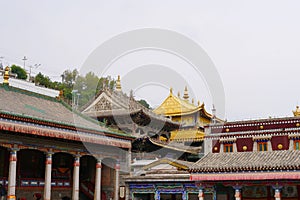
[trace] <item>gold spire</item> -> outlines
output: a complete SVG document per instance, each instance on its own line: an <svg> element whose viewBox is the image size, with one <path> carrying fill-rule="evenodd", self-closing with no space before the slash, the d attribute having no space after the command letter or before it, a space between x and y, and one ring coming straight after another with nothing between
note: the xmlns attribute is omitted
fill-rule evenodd
<svg viewBox="0 0 300 200"><path fill-rule="evenodd" d="M200 101L198 99L197 104L199 107L200 105Z"/></svg>
<svg viewBox="0 0 300 200"><path fill-rule="evenodd" d="M187 91L187 86L185 86L184 95L183 96L184 100L188 101L189 97L188 90Z"/></svg>
<svg viewBox="0 0 300 200"><path fill-rule="evenodd" d="M293 111L293 113L295 117L300 116L300 109L298 105L297 104L296 109L297 110Z"/></svg>
<svg viewBox="0 0 300 200"><path fill-rule="evenodd" d="M116 82L116 91L121 91L121 86L120 75L118 75L118 78Z"/></svg>
<svg viewBox="0 0 300 200"><path fill-rule="evenodd" d="M180 97L180 92L178 90L178 94L177 95L179 99Z"/></svg>
<svg viewBox="0 0 300 200"><path fill-rule="evenodd" d="M9 74L10 68L7 66L5 69L4 77L3 84L8 85L9 85L9 80L8 82L9 78Z"/></svg>
<svg viewBox="0 0 300 200"><path fill-rule="evenodd" d="M192 98L192 104L194 104L194 98Z"/></svg>
<svg viewBox="0 0 300 200"><path fill-rule="evenodd" d="M174 88L170 87L170 94L168 95L172 95L173 93L173 89Z"/></svg>

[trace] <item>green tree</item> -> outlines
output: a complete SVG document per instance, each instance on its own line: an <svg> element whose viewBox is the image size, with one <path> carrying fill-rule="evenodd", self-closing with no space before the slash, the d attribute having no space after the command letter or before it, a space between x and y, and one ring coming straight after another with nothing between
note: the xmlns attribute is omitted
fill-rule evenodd
<svg viewBox="0 0 300 200"><path fill-rule="evenodd" d="M40 72L35 76L35 81L36 85L40 85L44 86L48 88L53 88L52 82L50 78L49 77L44 75Z"/></svg>
<svg viewBox="0 0 300 200"><path fill-rule="evenodd" d="M74 71L69 70L65 70L61 76L62 78L62 82L66 84L71 87L72 87L75 82L76 79L79 74L79 73L77 69L72 70Z"/></svg>
<svg viewBox="0 0 300 200"><path fill-rule="evenodd" d="M142 99L138 101L140 104L149 109L150 109L150 105L148 104L146 100Z"/></svg>
<svg viewBox="0 0 300 200"><path fill-rule="evenodd" d="M11 72L17 74L17 78L19 79L23 79L26 80L27 78L27 74L25 70L19 66L15 65L12 65L11 68Z"/></svg>

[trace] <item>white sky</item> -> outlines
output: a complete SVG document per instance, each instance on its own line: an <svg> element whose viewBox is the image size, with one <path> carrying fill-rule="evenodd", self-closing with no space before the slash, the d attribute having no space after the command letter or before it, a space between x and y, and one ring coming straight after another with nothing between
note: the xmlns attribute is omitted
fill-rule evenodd
<svg viewBox="0 0 300 200"><path fill-rule="evenodd" d="M42 64L40 68L33 72L41 71L56 80L65 69L80 68L91 52L108 39L123 32L145 27L167 29L176 31L196 41L206 52L214 63L222 79L226 97L226 110L225 117L229 120L235 120L285 116L291 116L294 108L300 101L300 95L298 87L300 83L300 28L299 24L300 14L300 1L278 1L272 0L230 1L146 1L142 0L134 1L56 1L37 1L31 0L21 1L12 0L0 2L1 13L0 22L0 57L4 56L3 64L11 64L16 63L22 65L22 59L25 54L28 58L27 65ZM154 89L150 87L136 91L136 97L146 99L154 106L160 103L168 94L167 87ZM143 64L141 56L137 55L131 55L115 63L125 68ZM206 103L208 112L210 111L212 102L205 88L203 94L194 94L195 98ZM111 71L113 78L120 72L116 69ZM175 94L179 89L182 95L183 85L182 88L174 88ZM175 59L171 63L181 63ZM124 71L120 70L121 75L124 75ZM140 59L138 63L133 61ZM168 61L173 59L168 57Z"/></svg>

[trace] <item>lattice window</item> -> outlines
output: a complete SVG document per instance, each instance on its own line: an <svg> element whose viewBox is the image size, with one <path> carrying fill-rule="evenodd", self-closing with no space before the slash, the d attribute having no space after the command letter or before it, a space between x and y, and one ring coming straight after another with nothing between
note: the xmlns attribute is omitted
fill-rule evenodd
<svg viewBox="0 0 300 200"><path fill-rule="evenodd" d="M224 144L224 152L233 152L233 144L232 143L230 144Z"/></svg>
<svg viewBox="0 0 300 200"><path fill-rule="evenodd" d="M268 147L267 142L258 142L257 145L258 151L268 151Z"/></svg>
<svg viewBox="0 0 300 200"><path fill-rule="evenodd" d="M111 102L110 102L103 97L99 100L99 102L95 105L95 109L96 111L105 110L111 110Z"/></svg>

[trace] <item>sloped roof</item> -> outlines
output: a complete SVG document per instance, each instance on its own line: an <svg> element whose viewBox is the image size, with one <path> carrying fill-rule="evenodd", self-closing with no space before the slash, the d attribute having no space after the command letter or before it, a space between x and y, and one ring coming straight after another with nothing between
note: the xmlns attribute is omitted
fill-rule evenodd
<svg viewBox="0 0 300 200"><path fill-rule="evenodd" d="M142 105L136 101L132 95L128 96L121 91L114 91L106 89L101 91L96 95L94 99L90 100L82 109L82 113L91 117L101 117L103 118L108 117L131 116L131 117L139 115L139 116L143 116L141 120L148 118L154 119L158 123L163 123L167 126L172 130L179 128L180 124L172 121L156 114Z"/></svg>
<svg viewBox="0 0 300 200"><path fill-rule="evenodd" d="M77 112L75 112L61 101L54 98L19 89L4 85L0 85L0 106L1 130L17 130L25 133L66 139L80 141L85 141L102 144L108 144L110 143L109 139L114 137L132 140L132 137L123 133L116 132L116 131L103 126L96 121ZM110 141L118 146L128 147L132 145L124 141L120 141ZM2 119L7 119L10 121L2 121ZM84 133L81 135L77 133Z"/></svg>
<svg viewBox="0 0 300 200"><path fill-rule="evenodd" d="M171 134L170 141L181 141L179 142L188 141L203 141L205 133L203 131L193 128L189 129L181 129L172 131Z"/></svg>
<svg viewBox="0 0 300 200"><path fill-rule="evenodd" d="M166 98L160 106L153 111L155 113L160 115L169 116L179 116L187 114L190 114L195 112L202 108L203 104L198 106L196 106L193 104L189 103L189 102L179 98L174 95L173 96L172 90L171 90L168 97Z"/></svg>
<svg viewBox="0 0 300 200"><path fill-rule="evenodd" d="M279 151L255 152L244 152L222 153L210 153L206 155L194 164L190 166L190 170L192 173L197 172L204 172L208 173L215 172L232 172L255 171L282 170L300 170L300 151L292 150L277 150Z"/></svg>
<svg viewBox="0 0 300 200"><path fill-rule="evenodd" d="M6 89L4 87L0 87L0 112L3 112L31 117L43 120L46 120L73 126L78 126L95 129L99 129L99 125L92 121L84 118L77 113L73 112L59 101L54 98L44 96L23 90L18 89L10 87ZM104 127L101 127L102 130L108 130Z"/></svg>
<svg viewBox="0 0 300 200"><path fill-rule="evenodd" d="M200 154L199 153L202 149L202 147L198 147L186 146L183 144L175 142L169 142L169 143L161 141L148 137L148 140L153 144L157 146L176 151L188 153L196 155Z"/></svg>
<svg viewBox="0 0 300 200"><path fill-rule="evenodd" d="M193 164L193 162L191 162L179 160L168 158L162 158L160 159L159 159L149 164L144 166L143 168L144 170L155 167L156 166L163 164L168 164L175 167L180 169L187 170L189 166Z"/></svg>

